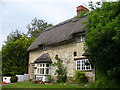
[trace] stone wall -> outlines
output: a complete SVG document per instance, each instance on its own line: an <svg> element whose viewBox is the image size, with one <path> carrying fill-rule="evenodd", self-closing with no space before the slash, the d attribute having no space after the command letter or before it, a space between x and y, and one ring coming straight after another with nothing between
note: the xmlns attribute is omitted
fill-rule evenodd
<svg viewBox="0 0 120 90"><path fill-rule="evenodd" d="M43 54L45 53L49 53L50 56L52 60L52 62L56 62L55 57L57 54L59 58L63 60L64 67L66 67L67 72L67 76L73 76L74 74L75 69L76 71L76 60L75 62L74 58L85 58L81 55L84 53L83 45L84 46L83 42L80 43L72 42L67 44L55 46L50 48L47 50L39 50L31 51L29 54L29 64L33 63L35 60ZM56 68L52 66L51 67L51 75L54 79L55 70ZM75 51L77 52L77 56L74 57L74 53ZM29 75L30 73L30 67L29 69Z"/></svg>

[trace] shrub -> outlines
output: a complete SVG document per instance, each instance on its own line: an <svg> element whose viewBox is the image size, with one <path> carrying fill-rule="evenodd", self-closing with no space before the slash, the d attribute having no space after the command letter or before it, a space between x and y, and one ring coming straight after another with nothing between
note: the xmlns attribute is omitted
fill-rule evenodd
<svg viewBox="0 0 120 90"><path fill-rule="evenodd" d="M66 82L67 76L65 75L58 75L57 78L57 82Z"/></svg>
<svg viewBox="0 0 120 90"><path fill-rule="evenodd" d="M75 81L78 83L84 83L88 82L88 80L84 73L79 71L76 71L75 74Z"/></svg>
<svg viewBox="0 0 120 90"><path fill-rule="evenodd" d="M119 86L120 82L120 65L116 67L109 70L108 72L108 76L110 80L112 80L116 81L116 82Z"/></svg>
<svg viewBox="0 0 120 90"><path fill-rule="evenodd" d="M67 82L70 83L75 83L75 81L74 77L70 76L67 76Z"/></svg>
<svg viewBox="0 0 120 90"><path fill-rule="evenodd" d="M17 82L18 78L17 76L11 76L10 80L11 82L12 83Z"/></svg>
<svg viewBox="0 0 120 90"><path fill-rule="evenodd" d="M29 81L32 81L32 79L29 79Z"/></svg>
<svg viewBox="0 0 120 90"><path fill-rule="evenodd" d="M50 83L52 81L52 77L50 75L48 76L47 77Z"/></svg>
<svg viewBox="0 0 120 90"><path fill-rule="evenodd" d="M96 82L94 82L88 87L91 88L119 88L119 85L115 82L117 81L111 80L109 80L108 77L107 77L103 75L104 76L102 76L98 78L97 78Z"/></svg>

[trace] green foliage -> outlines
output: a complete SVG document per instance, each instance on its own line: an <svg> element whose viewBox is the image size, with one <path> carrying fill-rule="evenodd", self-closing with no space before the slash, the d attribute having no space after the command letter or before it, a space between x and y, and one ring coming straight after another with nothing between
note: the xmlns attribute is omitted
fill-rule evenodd
<svg viewBox="0 0 120 90"><path fill-rule="evenodd" d="M99 7L100 7L101 3L100 2L96 2L95 4L91 1L90 1L88 6L90 6L88 7L92 10L90 11L93 11Z"/></svg>
<svg viewBox="0 0 120 90"><path fill-rule="evenodd" d="M71 84L75 83L75 81L74 77L70 76L67 76L67 83L71 83Z"/></svg>
<svg viewBox="0 0 120 90"><path fill-rule="evenodd" d="M82 11L81 13L74 17L79 18L80 18L84 17L88 15L88 12L87 14L88 11Z"/></svg>
<svg viewBox="0 0 120 90"><path fill-rule="evenodd" d="M10 41L16 41L18 39L22 38L22 37L24 34L17 30L15 32L11 32L7 37L7 40L5 41L6 43Z"/></svg>
<svg viewBox="0 0 120 90"><path fill-rule="evenodd" d="M28 55L29 57L27 50L29 46L30 46L34 39L31 38L29 39L25 36L15 41L10 41L3 46L2 49L2 74L5 75L10 75L23 74L28 72Z"/></svg>
<svg viewBox="0 0 120 90"><path fill-rule="evenodd" d="M57 68L55 72L56 75L57 73L57 82L66 82L67 77L66 74L66 70L63 66L62 62L63 62L58 56L57 54L55 57L55 59L58 61L54 63L53 66L57 66Z"/></svg>
<svg viewBox="0 0 120 90"><path fill-rule="evenodd" d="M50 82L52 81L52 78L49 74L47 77Z"/></svg>
<svg viewBox="0 0 120 90"><path fill-rule="evenodd" d="M120 65L117 67L113 68L109 70L108 71L108 76L112 81L114 79L116 82L120 84L119 79L120 81Z"/></svg>
<svg viewBox="0 0 120 90"><path fill-rule="evenodd" d="M97 70L96 75L97 73L96 78L97 79L96 82L91 83L90 88L119 88L118 83L117 84L115 80L109 80L109 77L107 77L100 72L102 71Z"/></svg>
<svg viewBox="0 0 120 90"><path fill-rule="evenodd" d="M27 27L28 31L28 35L33 38L36 38L44 31L46 30L44 29L50 26L52 26L52 24L49 24L43 20L42 20L35 18L34 18L31 23L32 24L28 24Z"/></svg>
<svg viewBox="0 0 120 90"><path fill-rule="evenodd" d="M22 82L12 84L4 85L2 86L3 90L5 89L3 88L11 88L13 90L13 88L17 88L15 89L19 88L17 89L22 88L28 89L31 88L35 88L33 90L37 89L38 88L45 89L43 88L47 89L50 88L51 89L56 90L58 88L63 89L61 90L65 90L63 88L67 89L70 88L70 89L73 88L71 89L78 88L83 88L81 86L75 85L70 85L62 83L58 83L44 84L39 85L41 84L35 84L29 81L24 81ZM53 89L53 88L54 88L55 89Z"/></svg>
<svg viewBox="0 0 120 90"><path fill-rule="evenodd" d="M12 83L17 82L18 78L17 76L11 76L10 80L11 82Z"/></svg>
<svg viewBox="0 0 120 90"><path fill-rule="evenodd" d="M120 4L120 1L116 2L106 2L102 3L102 4L101 8L95 8L94 11L89 14L87 23L86 40L86 45L88 48L88 49L90 56L91 61L96 65L96 67L102 74L104 76L107 78L107 80L113 80L117 78L115 78L117 75L118 81L120 81L120 77L119 73L120 67L120 57L119 53L120 49L120 12L119 8ZM113 76L112 78L108 78L106 77Z"/></svg>
<svg viewBox="0 0 120 90"><path fill-rule="evenodd" d="M32 79L29 79L29 81L32 81Z"/></svg>
<svg viewBox="0 0 120 90"><path fill-rule="evenodd" d="M53 64L56 66L57 66L56 73L54 74L60 75L64 75L66 73L62 63L63 61L57 56L55 56L55 58L57 61L58 62Z"/></svg>
<svg viewBox="0 0 120 90"><path fill-rule="evenodd" d="M80 71L75 71L75 81L78 83L84 83L88 82L88 80L84 73Z"/></svg>
<svg viewBox="0 0 120 90"><path fill-rule="evenodd" d="M66 82L66 77L67 79L66 75L58 75L57 78L57 82Z"/></svg>

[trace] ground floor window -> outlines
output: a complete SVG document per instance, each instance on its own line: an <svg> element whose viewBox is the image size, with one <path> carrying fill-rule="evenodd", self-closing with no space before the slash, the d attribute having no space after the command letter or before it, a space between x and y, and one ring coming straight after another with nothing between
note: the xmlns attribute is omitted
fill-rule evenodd
<svg viewBox="0 0 120 90"><path fill-rule="evenodd" d="M86 71L87 70L91 70L91 68L92 70L91 65L88 59L79 59L81 60L77 60L76 63L76 70Z"/></svg>
<svg viewBox="0 0 120 90"><path fill-rule="evenodd" d="M40 63L35 65L37 66L36 70L36 74L39 75L49 75L50 73L50 64L48 63Z"/></svg>

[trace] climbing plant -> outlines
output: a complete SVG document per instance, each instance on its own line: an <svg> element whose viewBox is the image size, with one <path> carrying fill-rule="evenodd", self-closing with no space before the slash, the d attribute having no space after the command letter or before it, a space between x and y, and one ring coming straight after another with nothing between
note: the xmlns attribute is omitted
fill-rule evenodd
<svg viewBox="0 0 120 90"><path fill-rule="evenodd" d="M54 66L58 67L57 68L55 72L55 73L57 76L57 82L66 82L66 70L63 65L62 62L64 61L62 60L57 56L59 55L56 55L55 58L57 61L58 62L54 62L53 65Z"/></svg>

